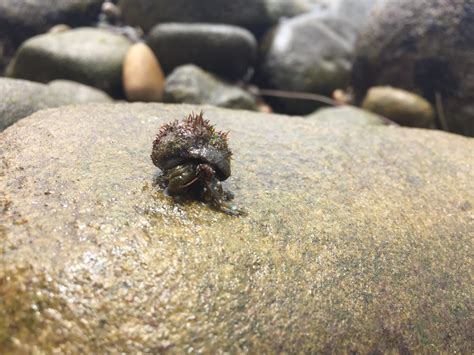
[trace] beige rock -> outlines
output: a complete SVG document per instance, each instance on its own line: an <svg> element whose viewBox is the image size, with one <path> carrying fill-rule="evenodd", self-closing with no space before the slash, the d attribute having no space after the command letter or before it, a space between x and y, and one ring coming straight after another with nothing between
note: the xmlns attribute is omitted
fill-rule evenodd
<svg viewBox="0 0 474 355"><path fill-rule="evenodd" d="M434 127L434 111L430 103L423 98L413 93L400 89L387 86L372 87L368 92L362 104L362 108L388 118L401 125L413 127L430 128Z"/></svg>
<svg viewBox="0 0 474 355"><path fill-rule="evenodd" d="M146 102L161 101L165 82L164 75L158 60L150 48L145 43L137 43L130 48L124 61L123 70L123 83L126 96L129 101L142 101Z"/></svg>
<svg viewBox="0 0 474 355"><path fill-rule="evenodd" d="M52 27L48 30L48 33L58 33L65 32L71 30L71 27L65 24L58 24Z"/></svg>

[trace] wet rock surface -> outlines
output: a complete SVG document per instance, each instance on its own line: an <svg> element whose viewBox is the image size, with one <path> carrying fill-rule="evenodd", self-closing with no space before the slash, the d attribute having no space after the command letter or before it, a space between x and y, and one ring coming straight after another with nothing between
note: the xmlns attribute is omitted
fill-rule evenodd
<svg viewBox="0 0 474 355"><path fill-rule="evenodd" d="M230 25L169 23L158 25L152 29L148 37L147 42L158 58L165 72L168 73L178 66L186 64L194 64L204 69L232 79L242 78L254 64L257 52L257 43L253 35L245 29Z"/></svg>
<svg viewBox="0 0 474 355"><path fill-rule="evenodd" d="M302 118L183 105L123 104L68 107L39 112L4 131L0 137L0 347L6 352L135 352L184 351L319 352L471 352L472 242L474 196L473 139L427 130L343 123L331 126ZM152 183L156 171L149 157L153 138L160 124L202 110L220 129L229 130L234 155L232 173L227 185L235 194L237 203L248 211L248 217L234 218L212 210L198 202L170 200Z"/></svg>
<svg viewBox="0 0 474 355"><path fill-rule="evenodd" d="M234 85L232 85L194 65L185 65L175 69L167 78L163 98L164 102L173 103L208 104L221 107L246 109L249 110L256 110L256 99L250 94L244 90Z"/></svg>
<svg viewBox="0 0 474 355"><path fill-rule="evenodd" d="M446 130L474 137L474 75L472 69L474 65L474 3L470 0L428 0L412 1L404 0L395 2L388 2L376 12L362 32L356 48L353 81L358 100L362 100L369 87L379 85L391 85L423 95L427 99L434 105L438 99L438 105L446 118Z"/></svg>
<svg viewBox="0 0 474 355"><path fill-rule="evenodd" d="M61 106L70 104L92 102L108 102L112 100L104 93L96 89L80 84L62 80L54 81L49 85L42 84L18 79L0 78L0 132L20 119L42 109Z"/></svg>
<svg viewBox="0 0 474 355"><path fill-rule="evenodd" d="M319 93L329 96L335 89L346 87L350 82L351 57L355 35L354 29L348 22L329 15L314 14L310 13L298 16L283 22L266 36L262 45L261 80L270 87L282 90ZM292 113L305 114L312 112L318 105L309 101L279 100L284 111Z"/></svg>
<svg viewBox="0 0 474 355"><path fill-rule="evenodd" d="M60 33L47 34L33 37L22 44L7 70L7 76L41 82L47 82L57 79L65 79L75 81L101 89L114 96L119 96L123 94L121 78L123 61L127 51L132 43L122 36L105 30L90 28L82 28Z"/></svg>

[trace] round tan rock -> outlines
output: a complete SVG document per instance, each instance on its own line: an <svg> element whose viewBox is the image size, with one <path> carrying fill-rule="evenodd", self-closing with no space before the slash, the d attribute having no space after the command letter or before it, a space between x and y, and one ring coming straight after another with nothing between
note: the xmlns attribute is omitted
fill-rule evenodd
<svg viewBox="0 0 474 355"><path fill-rule="evenodd" d="M124 61L123 72L123 83L126 96L129 101L142 101L146 102L161 101L165 82L164 75L158 60L150 48L145 43L137 43L130 48Z"/></svg>
<svg viewBox="0 0 474 355"><path fill-rule="evenodd" d="M430 103L422 97L410 92L388 86L372 87L368 92L362 104L362 108L386 117L401 125L405 126L427 128L431 128L435 126L434 117L434 111Z"/></svg>

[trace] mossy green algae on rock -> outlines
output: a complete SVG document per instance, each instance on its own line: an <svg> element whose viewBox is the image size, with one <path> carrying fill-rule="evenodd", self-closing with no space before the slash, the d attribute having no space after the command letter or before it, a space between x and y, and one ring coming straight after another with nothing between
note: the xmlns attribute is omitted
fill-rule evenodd
<svg viewBox="0 0 474 355"><path fill-rule="evenodd" d="M440 132L373 125L329 125L302 118L185 105L135 104L103 104L44 110L22 120L2 133L0 141L0 347L7 353L40 351L77 352L197 351L308 352L374 351L465 352L472 350L471 334L473 208L474 202L473 139ZM221 130L228 131L234 158L229 189L235 192L236 202L250 213L245 218L233 218L214 211L196 201L173 201L152 183L156 170L149 157L156 129L164 123L201 110Z"/></svg>

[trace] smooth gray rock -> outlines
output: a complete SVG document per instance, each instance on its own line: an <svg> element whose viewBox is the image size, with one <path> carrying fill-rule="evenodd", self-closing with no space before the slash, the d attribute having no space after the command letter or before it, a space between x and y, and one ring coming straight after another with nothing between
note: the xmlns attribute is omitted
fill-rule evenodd
<svg viewBox="0 0 474 355"><path fill-rule="evenodd" d="M0 78L0 132L17 121L37 111L42 109L78 103L95 102L108 102L112 100L104 93L96 89L81 84L64 81L56 81L48 85L18 79Z"/></svg>
<svg viewBox="0 0 474 355"><path fill-rule="evenodd" d="M411 91L423 96L442 112L446 122L444 126L438 119L438 126L453 132L474 136L474 56L474 2L470 0L401 0L395 2L389 1L380 8L364 29L357 44L353 74L353 83L357 100L361 101L369 87L388 85Z"/></svg>
<svg viewBox="0 0 474 355"><path fill-rule="evenodd" d="M0 38L4 37L9 39L16 46L26 39L35 35L45 32L50 28L57 24L67 24L73 26L78 26L89 25L93 23L97 20L103 0L3 0L0 3Z"/></svg>
<svg viewBox="0 0 474 355"><path fill-rule="evenodd" d="M318 93L330 96L335 89L346 87L350 81L351 59L354 40L354 28L346 21L326 15L308 13L282 22L265 37L262 47L263 57L259 75L262 81L268 86L281 90ZM283 111L300 114L313 112L318 105L309 101L295 100L278 100L283 103Z"/></svg>
<svg viewBox="0 0 474 355"><path fill-rule="evenodd" d="M185 65L175 69L166 79L166 83L163 98L164 102L175 103L208 104L216 106L238 109L256 110L256 100L252 95L240 88L230 84L207 72L194 65Z"/></svg>
<svg viewBox="0 0 474 355"><path fill-rule="evenodd" d="M336 126L351 125L387 125L386 121L382 118L374 113L351 106L342 106L340 107L322 108L311 114L306 116L307 119L316 121L322 125L324 124Z"/></svg>
<svg viewBox="0 0 474 355"><path fill-rule="evenodd" d="M158 59L165 73L169 73L178 66L186 64L194 64L206 70L231 79L238 79L243 77L254 64L257 52L257 42L253 35L248 31L242 28L230 25L165 23L155 26L151 31L147 39L147 43L151 47Z"/></svg>
<svg viewBox="0 0 474 355"><path fill-rule="evenodd" d="M38 112L4 131L0 137L0 348L5 353L161 353L244 353L471 353L474 183L474 140L438 131L343 123L333 126L302 118L187 105L139 104L99 104L67 107ZM199 202L172 200L153 181L157 170L150 160L151 144L160 125L201 110L219 129L228 131L233 154L232 175L226 183L235 194L235 203L248 211L248 216L235 218L213 210Z"/></svg>
<svg viewBox="0 0 474 355"><path fill-rule="evenodd" d="M58 97L50 94L49 88L45 85L24 80L18 80L6 78L0 78L0 132L20 119L29 115L41 109L58 106L62 105L58 101Z"/></svg>
<svg viewBox="0 0 474 355"><path fill-rule="evenodd" d="M66 80L54 80L48 84L51 93L53 93L67 102L80 104L81 103L90 103L97 102L95 103L103 102L101 103L111 102L112 98L104 92L96 88L75 82Z"/></svg>
<svg viewBox="0 0 474 355"><path fill-rule="evenodd" d="M283 1L267 0L236 0L230 1L210 0L119 0L119 6L122 11L124 19L128 24L142 27L145 31L149 31L152 27L159 23L172 22L186 22L190 23L203 22L229 24L240 26L253 31L261 31L276 23L282 17L291 17L311 10L318 5L325 6L330 0L287 0Z"/></svg>
<svg viewBox="0 0 474 355"><path fill-rule="evenodd" d="M78 82L98 88L114 96L120 96L122 92L122 85L121 81L123 61L127 51L132 43L122 36L105 30L90 28L81 28L59 33L39 35L28 40L21 46L7 70L7 76L46 83L56 79L64 79Z"/></svg>

